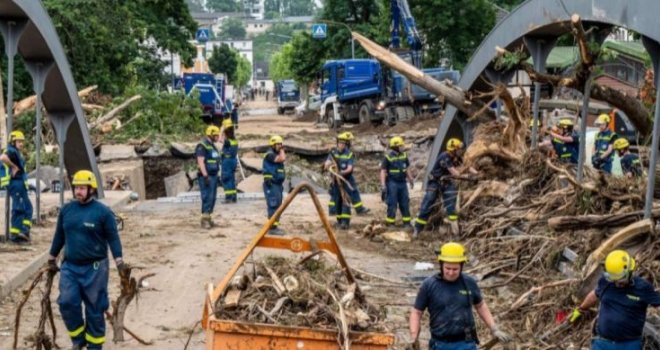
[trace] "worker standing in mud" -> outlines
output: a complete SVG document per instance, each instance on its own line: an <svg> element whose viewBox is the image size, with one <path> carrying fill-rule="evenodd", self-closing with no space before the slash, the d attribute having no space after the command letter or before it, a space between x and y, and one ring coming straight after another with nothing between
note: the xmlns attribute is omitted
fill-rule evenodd
<svg viewBox="0 0 660 350"><path fill-rule="evenodd" d="M660 293L656 292L651 284L641 277L633 275L637 265L635 261L625 250L615 250L608 254L605 260L604 267L605 271L599 280L596 289L590 292L579 306L574 309L569 319L571 323L576 321L589 309L600 301L598 316L594 329L594 336L591 349L596 350L642 350L642 338L648 305L660 312Z"/></svg>
<svg viewBox="0 0 660 350"><path fill-rule="evenodd" d="M503 343L509 343L512 339L510 335L500 330L483 298L475 279L463 272L464 265L467 261L464 248L460 243L450 242L441 246L438 258L440 270L438 274L426 278L419 289L409 320L409 329L411 338L415 343L419 337L421 319L424 311L428 309L430 316L430 326L431 338L429 342L429 350L476 350L478 341L474 317L472 311L472 307L490 329L493 336Z"/></svg>
<svg viewBox="0 0 660 350"><path fill-rule="evenodd" d="M195 153L198 166L198 178L202 204L201 211L201 227L209 229L214 226L212 215L216 202L218 182L218 175L220 171L220 166L221 158L215 144L219 140L220 134L220 130L216 125L211 125L206 128L205 134L205 138L197 145Z"/></svg>
<svg viewBox="0 0 660 350"><path fill-rule="evenodd" d="M394 225L396 221L396 217L397 205L401 213L402 217L402 221L405 226L410 227L411 217L409 203L409 196L407 182L412 190L414 186L412 175L407 171L410 165L407 153L403 151L404 141L402 137L397 136L390 139L389 143L390 151L385 157L381 164L380 176L381 192L381 198L386 199L387 208L386 221L386 226Z"/></svg>
<svg viewBox="0 0 660 350"><path fill-rule="evenodd" d="M269 220L282 203L283 195L283 184L286 177L284 163L286 160L286 155L283 144L283 138L278 135L273 135L269 140L269 144L270 148L264 156L263 161L263 186L267 207L267 213ZM279 227L279 221L275 220L269 232L271 235L284 235L284 233Z"/></svg>
<svg viewBox="0 0 660 350"><path fill-rule="evenodd" d="M458 230L458 221L459 217L456 208L457 187L451 177L457 177L461 175L461 171L459 169L462 164L464 151L464 145L462 141L456 138L451 138L446 145L446 151L439 154L429 176L426 192L423 198L419 213L414 224L413 238L417 237L424 228L431 214L432 208L436 201L439 191L441 194L444 208L447 215L447 219L452 227L452 231L456 234ZM476 175L477 171L471 167L467 169L471 174Z"/></svg>
<svg viewBox="0 0 660 350"><path fill-rule="evenodd" d="M60 294L58 300L61 315L73 344L73 349L102 349L105 339L105 326L104 313L109 308L108 291L109 265L107 253L109 247L121 278L127 275L130 268L123 260L122 247L116 224L115 217L111 209L94 199L98 184L95 176L90 170L80 170L73 175L72 183L75 199L63 207L59 214L54 235L49 254L48 265L51 274L59 271L56 260L63 247L64 253L59 284ZM82 307L83 302L85 307L84 317Z"/></svg>
<svg viewBox="0 0 660 350"><path fill-rule="evenodd" d="M32 223L33 207L28 195L27 178L27 174L25 170L25 161L21 153L24 147L25 141L24 134L18 130L10 132L10 138L7 148L0 157L0 160L4 163L6 171L1 181L3 187L7 186L8 193L11 198L11 216L9 238L11 242L18 243L25 243L30 241L30 234Z"/></svg>
<svg viewBox="0 0 660 350"><path fill-rule="evenodd" d="M592 159L592 163L593 167L606 173L611 174L613 157L614 153L613 147L613 143L617 140L618 136L609 128L610 118L609 114L601 114L594 124L600 129L595 138Z"/></svg>
<svg viewBox="0 0 660 350"><path fill-rule="evenodd" d="M235 136L234 126L231 119L225 119L222 124L223 132L220 138L220 142L223 144L222 153L221 178L225 196L225 203L237 203L237 194L235 176L235 172L237 167L238 143Z"/></svg>
<svg viewBox="0 0 660 350"><path fill-rule="evenodd" d="M613 144L613 148L619 155L622 172L626 177L631 178L638 178L642 176L643 172L640 160L638 155L630 152L629 147L630 146L628 140L624 138L618 138Z"/></svg>
<svg viewBox="0 0 660 350"><path fill-rule="evenodd" d="M371 210L369 208L365 207L362 201L357 182L354 176L351 176L347 179L352 188L352 189L349 193L351 200L353 208L356 212L356 214L360 216L368 214ZM352 152L351 148L354 140L354 135L350 132L345 132L346 146L347 149ZM354 164L355 162L355 157L353 154Z"/></svg>
<svg viewBox="0 0 660 350"><path fill-rule="evenodd" d="M538 145L541 147L552 145L556 155L561 162L565 163L576 164L578 163L579 148L579 134L573 130L574 128L574 123L572 119L564 118L559 121L559 128L552 128L549 132L551 139L543 142Z"/></svg>

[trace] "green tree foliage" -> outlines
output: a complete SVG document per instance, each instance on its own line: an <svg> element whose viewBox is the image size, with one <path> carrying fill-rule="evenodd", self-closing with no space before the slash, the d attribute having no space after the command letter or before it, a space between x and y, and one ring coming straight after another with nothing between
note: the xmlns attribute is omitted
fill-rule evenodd
<svg viewBox="0 0 660 350"><path fill-rule="evenodd" d="M293 52L293 45L290 43L288 43L282 46L281 50L273 54L270 61L269 66L269 72L270 78L274 81L278 81L283 80L290 79L294 76L290 68L292 66Z"/></svg>
<svg viewBox="0 0 660 350"><path fill-rule="evenodd" d="M234 0L206 0L206 5L207 9L213 12L235 12L241 10L238 2Z"/></svg>
<svg viewBox="0 0 660 350"><path fill-rule="evenodd" d="M240 19L236 18L228 18L223 21L221 25L221 29L218 38L222 40L241 40L245 39L246 35L246 31L244 23Z"/></svg>
<svg viewBox="0 0 660 350"><path fill-rule="evenodd" d="M228 77L229 83L233 84L236 78L236 74L238 63L238 53L226 44L221 44L223 45L213 47L212 55L209 59L208 62L210 70L214 73L223 73Z"/></svg>
<svg viewBox="0 0 660 350"><path fill-rule="evenodd" d="M98 85L101 92L117 95L122 93L126 86L136 82L151 86L156 85L163 81L163 64L157 54L158 49L170 50L181 55L184 61L190 62L195 50L188 42L196 30L196 24L191 17L184 0L142 0L124 1L116 0L98 1L76 0L44 0L43 3L52 19L73 70L74 78L78 86Z"/></svg>
<svg viewBox="0 0 660 350"><path fill-rule="evenodd" d="M281 48L281 46L288 42L296 31L307 30L304 24L298 24L292 25L285 23L276 23L263 33L258 35L253 38L253 49L255 62L270 62L270 57Z"/></svg>
<svg viewBox="0 0 660 350"><path fill-rule="evenodd" d="M238 64L237 64L235 81L233 83L236 87L240 88L245 87L250 80L252 76L252 67L250 61L246 58L237 53L238 60Z"/></svg>
<svg viewBox="0 0 660 350"><path fill-rule="evenodd" d="M418 29L424 35L428 49L425 53L426 66L435 66L439 64L439 59L446 57L450 58L455 68L462 68L468 61L473 52L487 33L491 30L495 23L495 11L491 3L486 0L467 0L463 1L445 0L415 0L411 5L411 9L418 25Z"/></svg>
<svg viewBox="0 0 660 350"><path fill-rule="evenodd" d="M313 15L316 9L314 1L310 0L265 0L264 4L265 12L265 18L270 19L291 16L309 16Z"/></svg>

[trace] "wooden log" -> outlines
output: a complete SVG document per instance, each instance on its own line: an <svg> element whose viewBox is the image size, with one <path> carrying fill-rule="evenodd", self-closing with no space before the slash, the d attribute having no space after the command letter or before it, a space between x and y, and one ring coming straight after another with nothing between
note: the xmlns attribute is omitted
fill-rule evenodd
<svg viewBox="0 0 660 350"><path fill-rule="evenodd" d="M14 118L25 112L30 110L34 108L36 104L36 95L32 95L17 102L14 106ZM94 86L90 86L83 89L78 92L78 96L82 99L84 97L88 95L98 87L95 85Z"/></svg>
<svg viewBox="0 0 660 350"><path fill-rule="evenodd" d="M100 117L89 125L90 129L96 128L102 125L107 122L112 120L117 117L119 112L120 112L132 103L140 99L141 99L141 95L135 95L122 103L103 116Z"/></svg>
<svg viewBox="0 0 660 350"><path fill-rule="evenodd" d="M619 227L631 224L642 219L644 215L644 211L636 211L630 213L607 215L595 215L573 216L559 216L548 219L548 226L552 229L557 231L561 230L578 229L582 230L591 228L612 227ZM656 209L652 211L652 218L660 218L660 209Z"/></svg>
<svg viewBox="0 0 660 350"><path fill-rule="evenodd" d="M485 120L491 120L495 119L495 114L486 107L483 101L477 99L471 100L464 91L457 87L446 83L440 82L426 75L420 70L405 61L395 54L380 46L367 38L356 32L352 32L352 37L371 55L382 63L402 74L412 82L439 96L443 96L447 102L453 105L460 111L464 113L471 118L483 116Z"/></svg>
<svg viewBox="0 0 660 350"><path fill-rule="evenodd" d="M264 266L270 276L273 283L273 285L279 296L281 296L286 292L286 288L280 279L277 275L273 270L266 266Z"/></svg>
<svg viewBox="0 0 660 350"><path fill-rule="evenodd" d="M226 294L223 300L223 306L227 309L233 308L237 306L238 306L242 293L241 289L230 288Z"/></svg>

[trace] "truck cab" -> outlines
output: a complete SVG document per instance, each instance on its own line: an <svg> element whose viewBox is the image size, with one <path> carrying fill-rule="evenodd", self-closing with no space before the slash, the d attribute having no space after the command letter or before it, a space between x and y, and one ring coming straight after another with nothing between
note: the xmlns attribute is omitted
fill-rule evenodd
<svg viewBox="0 0 660 350"><path fill-rule="evenodd" d="M300 92L294 80L284 80L277 82L276 86L277 92L278 114L282 115L288 110L294 110L300 103Z"/></svg>

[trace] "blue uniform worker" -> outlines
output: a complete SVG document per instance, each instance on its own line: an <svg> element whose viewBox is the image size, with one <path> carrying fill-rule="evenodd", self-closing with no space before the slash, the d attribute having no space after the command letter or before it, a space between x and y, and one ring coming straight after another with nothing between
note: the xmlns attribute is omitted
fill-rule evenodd
<svg viewBox="0 0 660 350"><path fill-rule="evenodd" d="M417 236L424 228L427 223L432 211L432 208L436 201L439 192L441 193L443 205L449 221L454 223L458 221L458 214L456 210L456 204L458 191L456 185L450 176L456 176L460 175L456 168L462 164L463 144L459 139L453 138L447 142L446 151L439 154L430 174L430 178L427 184L426 192L423 198L419 213L415 220L413 236Z"/></svg>
<svg viewBox="0 0 660 350"><path fill-rule="evenodd" d="M567 119L561 119L559 123L560 132L550 131L552 145L559 160L564 163L576 164L578 163L579 149L579 134L573 131L574 123L572 119L565 118Z"/></svg>
<svg viewBox="0 0 660 350"><path fill-rule="evenodd" d="M595 123L599 128L599 131L596 136L592 158L592 164L595 169L601 170L611 175L613 156L614 154L612 145L617 140L618 136L614 132L609 129L610 116L606 114L601 114L597 119Z"/></svg>
<svg viewBox="0 0 660 350"><path fill-rule="evenodd" d="M231 115L231 119L234 129L237 129L238 127L238 123L239 113L237 105L234 105L232 109Z"/></svg>
<svg viewBox="0 0 660 350"><path fill-rule="evenodd" d="M201 207L201 226L204 228L211 228L214 224L211 216L215 206L217 194L218 180L221 159L220 154L215 145L220 136L220 129L214 125L209 125L205 132L206 137L197 145L195 153L197 159L198 169L198 178L202 204Z"/></svg>
<svg viewBox="0 0 660 350"><path fill-rule="evenodd" d="M283 137L275 135L270 138L269 142L270 148L264 156L263 161L263 188L266 200L268 218L270 219L282 203L283 197L283 184L286 178L284 164L286 157L283 145ZM269 233L275 235L283 235L284 233L279 227L279 221L276 219Z"/></svg>
<svg viewBox="0 0 660 350"><path fill-rule="evenodd" d="M381 164L380 177L381 187L381 191L385 190L386 196L387 212L385 221L387 225L393 225L396 221L396 217L397 205L401 213L403 225L409 225L411 220L407 182L409 183L411 188L413 188L413 183L411 175L408 171L410 164L407 154L400 149L404 146L404 141L401 137L397 136L391 139L389 144L391 151L386 155Z"/></svg>
<svg viewBox="0 0 660 350"><path fill-rule="evenodd" d="M633 177L637 178L643 175L642 165L640 161L639 156L630 152L629 147L629 141L623 138L619 138L614 142L613 147L618 154L620 158L620 162L622 170L624 176L632 178Z"/></svg>
<svg viewBox="0 0 660 350"><path fill-rule="evenodd" d="M225 119L223 122L224 136L222 152L222 178L221 176L225 197L225 203L235 203L237 200L237 194L235 177L235 173L237 165L238 147L238 142L235 137L234 130L234 125L230 119Z"/></svg>
<svg viewBox="0 0 660 350"><path fill-rule="evenodd" d="M605 272L598 282L596 289L590 292L580 306L575 309L569 318L570 322L575 322L587 310L600 301L600 305L591 349L598 350L642 350L642 342L643 330L646 319L647 309L650 305L660 312L660 295L649 282L640 277L634 275L636 264L635 260L625 250L615 250L607 255L604 266Z"/></svg>
<svg viewBox="0 0 660 350"><path fill-rule="evenodd" d="M511 336L499 329L488 307L474 278L462 272L463 266L467 260L464 247L460 243L450 242L441 246L438 258L440 265L440 272L425 279L419 290L411 312L409 324L411 338L417 340L420 330L421 319L424 311L428 310L430 317L429 323L431 335L429 350L476 350L478 342L475 321L472 310L473 307L478 315L490 329L493 336L504 344L512 340Z"/></svg>
<svg viewBox="0 0 660 350"><path fill-rule="evenodd" d="M89 349L102 349L105 339L105 326L104 313L109 308L108 291L109 265L107 253L109 247L121 276L126 276L130 268L123 262L121 241L117 229L115 217L111 209L94 199L94 193L97 188L97 182L93 172L86 170L82 170L74 174L72 182L75 200L65 205L59 213L56 229L50 250L48 266L51 273L55 273L59 270L56 263L57 256L64 247L64 253L59 284L60 294L57 300L64 323L75 349L81 349L85 346Z"/></svg>
<svg viewBox="0 0 660 350"><path fill-rule="evenodd" d="M33 207L28 195L27 176L25 169L25 161L21 153L24 146L25 139L24 134L17 130L10 133L10 141L5 151L0 158L6 167L7 172L4 179L2 180L3 184L8 182L8 192L11 198L11 205L10 240L17 243L29 241L32 224ZM6 180L9 175L9 181Z"/></svg>
<svg viewBox="0 0 660 350"><path fill-rule="evenodd" d="M369 208L365 207L362 201L357 183L351 169L351 175L345 178L351 187L344 191L350 198L350 203L358 215L364 215L370 212ZM338 148L340 142L344 144L347 151L349 153L354 137L351 132L344 132L337 136ZM337 201L332 199L334 191L336 191L335 196L339 196L338 187L331 187L329 191L331 198L329 205L329 215L337 215L337 210L336 206ZM355 156L350 152L353 164L355 163ZM329 156L328 160L332 160ZM332 150L330 155L332 156Z"/></svg>

